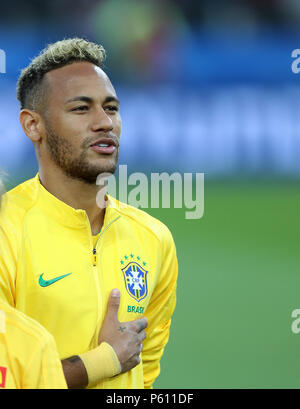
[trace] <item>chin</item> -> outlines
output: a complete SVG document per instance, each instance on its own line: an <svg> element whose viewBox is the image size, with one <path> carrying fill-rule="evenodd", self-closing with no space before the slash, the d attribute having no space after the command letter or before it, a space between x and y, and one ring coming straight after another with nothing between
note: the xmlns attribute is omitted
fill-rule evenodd
<svg viewBox="0 0 300 409"><path fill-rule="evenodd" d="M116 170L117 166L117 161L114 159L108 159L102 161L94 167L96 169L97 175L104 173L109 173L114 174Z"/></svg>
<svg viewBox="0 0 300 409"><path fill-rule="evenodd" d="M80 160L80 157L79 160L73 161L69 166L64 168L66 174L73 179L76 179L88 184L96 184L98 176L104 173L114 174L116 170L117 166L117 160L112 158L105 158L97 163L84 160Z"/></svg>
<svg viewBox="0 0 300 409"><path fill-rule="evenodd" d="M96 184L97 179L100 175L105 174L114 174L116 170L116 165L110 165L112 166L108 166L96 167L98 168L92 170L89 172L85 172L81 174L81 181L82 179L85 183L92 184Z"/></svg>

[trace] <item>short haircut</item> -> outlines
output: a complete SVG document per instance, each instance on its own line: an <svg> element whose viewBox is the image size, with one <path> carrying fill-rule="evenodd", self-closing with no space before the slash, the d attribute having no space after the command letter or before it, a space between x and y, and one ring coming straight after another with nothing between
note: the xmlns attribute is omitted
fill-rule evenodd
<svg viewBox="0 0 300 409"><path fill-rule="evenodd" d="M20 108L23 109L25 108L35 110L41 109L42 99L45 95L45 85L43 81L45 74L52 70L57 69L75 62L90 62L102 68L103 63L105 59L105 49L100 45L81 38L71 38L62 40L49 45L36 57L32 61L29 66L22 70L17 83L17 97L20 103Z"/></svg>

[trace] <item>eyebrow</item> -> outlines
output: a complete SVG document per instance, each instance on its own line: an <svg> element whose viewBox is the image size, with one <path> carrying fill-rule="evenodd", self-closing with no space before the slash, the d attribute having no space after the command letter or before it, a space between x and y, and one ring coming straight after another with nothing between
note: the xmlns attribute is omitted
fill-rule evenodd
<svg viewBox="0 0 300 409"><path fill-rule="evenodd" d="M66 104L71 102L80 101L90 103L94 102L92 101L94 100L90 97L84 96L77 96L70 99L65 102ZM113 96L107 96L104 101L104 103L113 102L117 102L115 103L119 104L119 99Z"/></svg>

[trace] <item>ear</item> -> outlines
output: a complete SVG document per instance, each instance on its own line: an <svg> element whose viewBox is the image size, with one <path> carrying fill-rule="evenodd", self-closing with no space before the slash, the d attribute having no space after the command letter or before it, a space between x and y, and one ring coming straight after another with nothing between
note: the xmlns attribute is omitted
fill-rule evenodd
<svg viewBox="0 0 300 409"><path fill-rule="evenodd" d="M32 142L37 142L41 140L42 138L43 123L40 114L32 110L28 109L23 109L20 113L19 119L24 132L30 138Z"/></svg>

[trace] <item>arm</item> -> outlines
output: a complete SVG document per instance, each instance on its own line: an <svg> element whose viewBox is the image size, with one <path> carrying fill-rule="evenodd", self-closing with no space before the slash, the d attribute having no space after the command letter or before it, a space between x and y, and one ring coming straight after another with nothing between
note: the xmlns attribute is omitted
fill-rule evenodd
<svg viewBox="0 0 300 409"><path fill-rule="evenodd" d="M76 389L85 388L88 384L88 375L85 367L82 361L78 355L73 356L61 361L63 370L67 385L69 389Z"/></svg>
<svg viewBox="0 0 300 409"><path fill-rule="evenodd" d="M107 311L98 339L99 346L78 356L73 356L62 361L62 365L67 383L69 388L83 388L97 384L102 380L128 371L140 363L140 355L142 343L146 336L145 329L147 325L147 320L145 317L129 322L119 322L118 317L118 311L120 303L120 290L113 290L109 298Z"/></svg>
<svg viewBox="0 0 300 409"><path fill-rule="evenodd" d="M160 371L160 361L165 347L168 342L172 315L174 311L176 302L176 292L178 268L176 250L172 236L167 228L163 225L163 235L161 251L161 269L159 279L147 309L146 314L148 321L147 337L145 341L142 356L144 375L144 384L145 388L151 388Z"/></svg>

